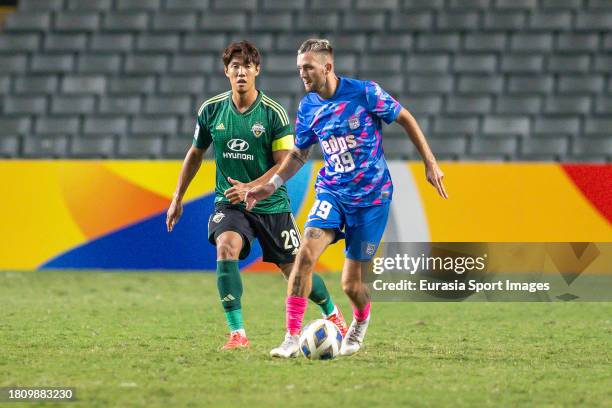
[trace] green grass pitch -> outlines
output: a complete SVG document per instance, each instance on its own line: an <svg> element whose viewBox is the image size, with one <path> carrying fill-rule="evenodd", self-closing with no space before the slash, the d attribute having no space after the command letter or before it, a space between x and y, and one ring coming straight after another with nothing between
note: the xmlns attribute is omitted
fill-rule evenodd
<svg viewBox="0 0 612 408"><path fill-rule="evenodd" d="M612 406L612 303L375 303L365 350L352 357L320 362L303 359L279 360L268 358L268 351L283 339L285 283L280 274L244 275L245 294L243 300L246 328L252 345L248 351L217 352L225 340L226 328L212 273L103 273L47 272L42 273L0 273L0 387L75 386L77 402L48 404L43 406L78 407L135 406L158 407L201 406L220 407L326 406L361 407L412 407L539 406L562 407ZM351 315L347 299L340 293L339 274L326 274L325 280L348 319ZM309 303L306 321L318 317L318 309Z"/></svg>

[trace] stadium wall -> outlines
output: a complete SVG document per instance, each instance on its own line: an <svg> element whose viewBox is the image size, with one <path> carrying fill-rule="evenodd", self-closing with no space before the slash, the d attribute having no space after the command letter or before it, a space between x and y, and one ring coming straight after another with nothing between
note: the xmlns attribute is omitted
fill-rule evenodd
<svg viewBox="0 0 612 408"><path fill-rule="evenodd" d="M165 216L181 165L179 161L6 161L0 162L0 181L3 187L0 209L4 217L0 230L4 243L0 247L0 270L96 269L211 270L215 269L215 251L207 240L207 222L214 203L214 162L205 162L185 197L185 213L172 234L166 233ZM450 200L442 200L426 182L422 163L394 161L389 163L395 186L394 201L385 239L389 241L486 242L612 242L612 165L600 164L506 163L443 163ZM322 162L309 162L288 185L297 224L303 226L314 199L313 183ZM340 270L343 258L343 244L337 244L328 249L316 267L322 271ZM251 254L241 265L249 271L271 270L271 266L260 262L261 248L256 244Z"/></svg>

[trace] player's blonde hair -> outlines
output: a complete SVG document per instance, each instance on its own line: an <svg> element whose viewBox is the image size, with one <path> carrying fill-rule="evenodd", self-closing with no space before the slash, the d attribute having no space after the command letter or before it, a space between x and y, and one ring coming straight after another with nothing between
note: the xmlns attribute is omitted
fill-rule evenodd
<svg viewBox="0 0 612 408"><path fill-rule="evenodd" d="M320 39L312 38L314 39L309 39L303 42L299 48L297 54L302 54L308 52L312 52L321 53L333 58L333 49L329 40L325 39Z"/></svg>

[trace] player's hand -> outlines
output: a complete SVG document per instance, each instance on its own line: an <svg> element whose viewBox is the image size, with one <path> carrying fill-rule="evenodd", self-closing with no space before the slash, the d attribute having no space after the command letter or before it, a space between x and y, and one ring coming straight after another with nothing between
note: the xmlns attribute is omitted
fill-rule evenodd
<svg viewBox="0 0 612 408"><path fill-rule="evenodd" d="M426 175L427 181L435 187L439 195L444 198L448 199L448 195L445 189L443 182L444 174L436 162L431 163L426 163Z"/></svg>
<svg viewBox="0 0 612 408"><path fill-rule="evenodd" d="M181 200L174 198L167 212L166 224L168 232L171 232L181 216L183 212L183 206Z"/></svg>
<svg viewBox="0 0 612 408"><path fill-rule="evenodd" d="M247 192L245 197L246 207L247 210L251 210L257 203L267 198L273 194L275 190L274 185L267 183L262 185L255 187L251 189Z"/></svg>
<svg viewBox="0 0 612 408"><path fill-rule="evenodd" d="M225 197L233 204L237 204L241 202L245 201L246 194L250 188L248 184L240 182L229 177L227 179L232 185L232 187L228 189L224 192Z"/></svg>

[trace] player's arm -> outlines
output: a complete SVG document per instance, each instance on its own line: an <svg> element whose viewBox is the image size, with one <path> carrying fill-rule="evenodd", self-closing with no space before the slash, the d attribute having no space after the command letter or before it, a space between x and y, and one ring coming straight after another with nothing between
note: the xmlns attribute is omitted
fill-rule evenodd
<svg viewBox="0 0 612 408"><path fill-rule="evenodd" d="M245 201L246 193L253 188L268 183L275 173L276 174L285 158L290 152L289 150L277 150L272 152L272 156L275 163L268 171L258 178L248 183L243 183L228 177L228 181L233 185L228 189L223 193L226 197L233 205ZM290 137L294 137L291 134Z"/></svg>
<svg viewBox="0 0 612 408"><path fill-rule="evenodd" d="M267 198L271 195L281 186L298 172L308 159L311 150L311 146L304 149L302 149L295 147L285 157L278 170L270 179L267 183L255 187L247 192L245 199L247 211L251 209L259 202Z"/></svg>
<svg viewBox="0 0 612 408"><path fill-rule="evenodd" d="M197 173L201 165L203 158L206 149L199 148L195 146L191 146L184 160L179 176L176 189L170 206L167 212L167 217L166 221L168 232L171 232L181 216L183 211L182 200L189 185Z"/></svg>
<svg viewBox="0 0 612 408"><path fill-rule="evenodd" d="M407 109L402 108L396 120L397 123L403 127L423 159L426 167L426 175L428 182L434 186L442 198L448 198L443 182L444 174L438 165L434 155L429 146L423 133L414 117L409 113Z"/></svg>

